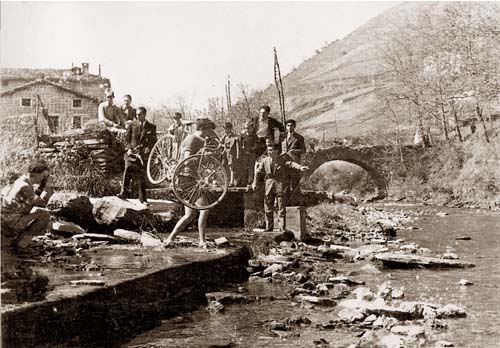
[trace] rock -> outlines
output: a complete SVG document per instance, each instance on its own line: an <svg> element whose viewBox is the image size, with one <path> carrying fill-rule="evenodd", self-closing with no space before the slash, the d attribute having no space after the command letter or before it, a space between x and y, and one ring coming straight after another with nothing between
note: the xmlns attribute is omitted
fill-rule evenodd
<svg viewBox="0 0 500 348"><path fill-rule="evenodd" d="M335 276L337 277L332 277L328 278L328 282L335 284L339 284L356 285L362 285L366 284L362 281L358 281L346 276Z"/></svg>
<svg viewBox="0 0 500 348"><path fill-rule="evenodd" d="M273 273L278 272L282 272L283 268L284 267L280 264L274 264L268 267L263 271L263 275L264 277L271 276Z"/></svg>
<svg viewBox="0 0 500 348"><path fill-rule="evenodd" d="M380 232L387 236L396 236L396 231L391 220L386 219L382 219L375 222L378 228L378 232Z"/></svg>
<svg viewBox="0 0 500 348"><path fill-rule="evenodd" d="M316 287L316 289L320 295L324 295L329 293L329 289L327 285L325 284L318 284Z"/></svg>
<svg viewBox="0 0 500 348"><path fill-rule="evenodd" d="M215 301L225 305L237 303L248 303L256 301L256 296L244 295L238 293L226 292L212 292L204 294L209 302Z"/></svg>
<svg viewBox="0 0 500 348"><path fill-rule="evenodd" d="M351 260L355 258L359 253L356 249L344 246L336 245L331 244L333 245L330 245L330 249L337 252L338 253L343 256L343 258Z"/></svg>
<svg viewBox="0 0 500 348"><path fill-rule="evenodd" d="M83 234L86 232L83 228L76 224L71 222L54 222L52 225L52 229L54 233L59 234L65 236L71 236L75 234Z"/></svg>
<svg viewBox="0 0 500 348"><path fill-rule="evenodd" d="M341 320L348 323L352 323L360 321L362 321L365 317L366 316L362 311L354 309L345 308L340 311L339 311L338 315Z"/></svg>
<svg viewBox="0 0 500 348"><path fill-rule="evenodd" d="M461 268L474 267L474 264L462 261L422 256L412 255L406 254L386 253L381 254L376 254L375 259L382 262L385 267L394 268L418 268L422 267L427 268Z"/></svg>
<svg viewBox="0 0 500 348"><path fill-rule="evenodd" d="M133 229L139 227L144 224L144 222L154 221L153 215L147 208L142 205L134 204L126 200L123 200L117 197L111 196L113 197L106 197L95 199L92 212L96 221L101 225L113 228Z"/></svg>
<svg viewBox="0 0 500 348"><path fill-rule="evenodd" d="M400 250L407 252L414 253L416 253L419 248L419 246L415 243L411 243L403 245L400 246Z"/></svg>
<svg viewBox="0 0 500 348"><path fill-rule="evenodd" d="M391 294L391 298L394 299L400 299L404 297L404 292L400 289L392 289Z"/></svg>
<svg viewBox="0 0 500 348"><path fill-rule="evenodd" d="M365 245L358 248L357 247L358 252L358 256L354 258L355 260L359 259L363 259L368 257L377 253L384 252L388 251L388 250L385 246L379 245L369 244L371 245Z"/></svg>
<svg viewBox="0 0 500 348"><path fill-rule="evenodd" d="M465 279L462 279L459 281L459 285L462 286L469 286L474 284L470 281Z"/></svg>
<svg viewBox="0 0 500 348"><path fill-rule="evenodd" d="M458 259L458 255L455 253L451 252L447 252L442 255L442 259L449 260L454 260Z"/></svg>
<svg viewBox="0 0 500 348"><path fill-rule="evenodd" d="M94 217L92 212L93 206L88 197L80 194L55 192L51 197L47 204L47 208L52 215L56 216L60 216L87 228L98 226Z"/></svg>
<svg viewBox="0 0 500 348"><path fill-rule="evenodd" d="M73 286L89 285L90 286L104 286L106 281L100 280L84 279L86 280L76 280L70 281L70 284Z"/></svg>
<svg viewBox="0 0 500 348"><path fill-rule="evenodd" d="M285 331L287 330L287 326L284 323L273 320L264 324L265 327L271 330L280 330Z"/></svg>
<svg viewBox="0 0 500 348"><path fill-rule="evenodd" d="M425 337L425 330L423 327L416 325L396 325L396 326L391 327L390 332L395 334L400 335L408 336L416 338L421 338Z"/></svg>
<svg viewBox="0 0 500 348"><path fill-rule="evenodd" d="M376 321L377 320L377 316L373 314L370 315L364 319L364 323L372 323Z"/></svg>
<svg viewBox="0 0 500 348"><path fill-rule="evenodd" d="M379 342L380 342L380 346L386 348L398 348L403 347L405 346L404 341L401 337L398 336L393 334L389 334L389 335L382 337Z"/></svg>
<svg viewBox="0 0 500 348"><path fill-rule="evenodd" d="M260 262L260 261L252 259L249 259L248 261L248 265L251 267L256 268L260 268L262 266Z"/></svg>
<svg viewBox="0 0 500 348"><path fill-rule="evenodd" d="M365 287L357 287L353 292L356 296L357 299L361 300L365 300L369 301L373 300L375 296L374 295L370 289Z"/></svg>
<svg viewBox="0 0 500 348"><path fill-rule="evenodd" d="M298 273L293 276L293 280L299 283L304 283L310 278L302 273Z"/></svg>
<svg viewBox="0 0 500 348"><path fill-rule="evenodd" d="M334 284L334 286L331 292L331 297L334 299L342 299L350 295L351 291L350 287L348 285L344 284Z"/></svg>
<svg viewBox="0 0 500 348"><path fill-rule="evenodd" d="M390 281L386 281L381 284L377 293L377 296L385 299L389 297L390 297L392 290L392 286Z"/></svg>
<svg viewBox="0 0 500 348"><path fill-rule="evenodd" d="M217 313L218 313L224 310L224 305L216 301L212 301L208 304L207 308L210 312Z"/></svg>
<svg viewBox="0 0 500 348"><path fill-rule="evenodd" d="M330 307L336 305L335 301L329 298L315 296L305 295L298 295L294 298L299 302L306 302L311 303L317 305Z"/></svg>
<svg viewBox="0 0 500 348"><path fill-rule="evenodd" d="M271 278L268 277L264 278L257 276L250 276L248 280L251 283L265 282L266 283L271 282Z"/></svg>
<svg viewBox="0 0 500 348"><path fill-rule="evenodd" d="M72 236L72 239L78 240L79 239L89 239L95 241L105 241L117 243L123 243L123 239L108 235L104 234L90 233L84 233L82 234L76 234Z"/></svg>
<svg viewBox="0 0 500 348"><path fill-rule="evenodd" d="M225 237L219 237L221 238L216 238L214 241L217 246L226 246L230 244L228 239Z"/></svg>
<svg viewBox="0 0 500 348"><path fill-rule="evenodd" d="M441 318L452 317L466 317L466 312L461 308L457 306L452 304L449 304L445 306L437 309L436 312L437 316L435 316L439 319Z"/></svg>
<svg viewBox="0 0 500 348"><path fill-rule="evenodd" d="M258 260L265 264L270 265L277 263L284 264L289 264L291 260L287 257L282 255L274 255L270 254L268 255L260 255L258 256Z"/></svg>
<svg viewBox="0 0 500 348"><path fill-rule="evenodd" d="M113 233L114 236L127 240L136 242L140 242L141 238L141 234L137 232L127 230L123 229L116 229Z"/></svg>
<svg viewBox="0 0 500 348"><path fill-rule="evenodd" d="M458 236L460 237L456 237L455 240L459 240L468 241L473 239L469 236Z"/></svg>
<svg viewBox="0 0 500 348"><path fill-rule="evenodd" d="M375 275L381 274L381 272L378 268L373 265L369 264L367 264L360 269L360 273Z"/></svg>
<svg viewBox="0 0 500 348"><path fill-rule="evenodd" d="M142 232L141 234L140 241L143 247L152 248L162 248L164 247L161 239L155 235L147 232Z"/></svg>
<svg viewBox="0 0 500 348"><path fill-rule="evenodd" d="M446 212L440 212L436 213L436 216L443 217L448 216L446 215L450 215Z"/></svg>
<svg viewBox="0 0 500 348"><path fill-rule="evenodd" d="M275 236L273 240L278 244L282 243L283 242L288 242L292 241L295 237L294 233L288 230L284 232L276 236Z"/></svg>
<svg viewBox="0 0 500 348"><path fill-rule="evenodd" d="M441 348L450 347L454 347L454 344L451 342L443 340L438 340L434 345L435 348Z"/></svg>

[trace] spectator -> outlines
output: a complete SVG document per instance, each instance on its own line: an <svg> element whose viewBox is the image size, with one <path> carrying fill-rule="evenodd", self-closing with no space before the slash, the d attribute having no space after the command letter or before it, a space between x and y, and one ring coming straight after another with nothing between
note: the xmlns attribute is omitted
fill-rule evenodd
<svg viewBox="0 0 500 348"><path fill-rule="evenodd" d="M233 125L229 122L225 122L224 129L225 133L221 139L221 143L224 147L223 162L224 165L229 174L229 186L236 186L236 178L239 171L240 149L240 141L239 137L234 134L233 129Z"/></svg>
<svg viewBox="0 0 500 348"><path fill-rule="evenodd" d="M120 108L114 104L114 98L115 96L113 91L107 90L105 93L106 100L99 104L98 109L98 120L106 126L106 128L112 132L125 132L125 123L122 116L122 112Z"/></svg>
<svg viewBox="0 0 500 348"><path fill-rule="evenodd" d="M126 134L126 146L127 150L124 156L125 166L121 190L118 197L125 199L130 197L131 191L131 181L136 181L139 189L139 201L144 204L147 204L146 185L147 180L146 171L146 167L148 158L150 152L157 140L156 127L155 125L146 120L146 110L143 106L138 108L137 119L131 122Z"/></svg>
<svg viewBox="0 0 500 348"><path fill-rule="evenodd" d="M280 133L285 131L283 124L273 118L269 117L270 111L270 107L267 105L263 105L260 109L258 117L254 118L254 127L257 137L257 156L260 156L266 152L266 139L269 138L273 140L273 144L280 144Z"/></svg>
<svg viewBox="0 0 500 348"><path fill-rule="evenodd" d="M44 209L53 193L52 182L52 178L49 174L49 167L43 162L35 161L29 165L27 173L21 176L11 185L5 188L2 192L1 207L2 245L12 247L18 252L26 251L33 236L40 235L46 232L50 218L48 211Z"/></svg>
<svg viewBox="0 0 500 348"><path fill-rule="evenodd" d="M280 155L280 150L278 146L274 145L270 139L266 141L268 156L263 158L261 165L257 167L256 174L251 188L255 191L261 178L264 177L265 187L264 205L266 226L265 231L272 231L274 227L274 219L273 215L274 207L274 201L277 200L278 214L280 221L280 230L284 231L286 227L285 218L286 220L286 211L283 199L283 184L287 176L290 169L294 170L305 171L309 168L300 164L295 162L286 154Z"/></svg>
<svg viewBox="0 0 500 348"><path fill-rule="evenodd" d="M253 181L254 175L255 164L257 156L257 136L254 129L253 122L249 120L245 124L245 129L241 132L240 139L242 158L242 182L246 185L251 185Z"/></svg>
<svg viewBox="0 0 500 348"><path fill-rule="evenodd" d="M124 120L127 126L133 121L136 119L136 110L135 108L131 106L132 99L131 95L127 94L123 97L123 104L121 108L123 120Z"/></svg>

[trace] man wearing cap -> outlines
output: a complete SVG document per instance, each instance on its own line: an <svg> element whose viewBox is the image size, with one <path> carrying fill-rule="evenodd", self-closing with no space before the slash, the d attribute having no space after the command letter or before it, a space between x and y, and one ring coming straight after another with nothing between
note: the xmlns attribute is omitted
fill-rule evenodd
<svg viewBox="0 0 500 348"><path fill-rule="evenodd" d="M305 142L303 136L295 132L296 121L292 119L286 120L286 136L281 145L281 152L289 155L294 162L300 163L302 154L306 152ZM299 189L299 185L301 177L301 172L290 171L285 182L286 202L289 203L292 198L299 198L301 194Z"/></svg>
<svg viewBox="0 0 500 348"><path fill-rule="evenodd" d="M180 148L181 154L181 160L197 153L203 148L205 139L214 133L214 123L207 118L196 119L196 126L197 130L192 134L188 135L183 141ZM173 230L164 243L165 246L170 245L177 235L179 233L185 229L192 221L196 215L196 210L184 205L185 215L178 221ZM209 211L208 209L206 210L200 210L198 220L199 244L200 247L205 247L207 243L206 240L206 227Z"/></svg>
<svg viewBox="0 0 500 348"><path fill-rule="evenodd" d="M172 135L174 138L172 152L172 157L177 159L178 155L178 150L186 134L186 130L185 126L186 126L182 120L182 114L176 111L173 117L174 123L167 129L168 133Z"/></svg>
<svg viewBox="0 0 500 348"><path fill-rule="evenodd" d="M242 157L242 162L243 172L241 176L244 186L251 185L254 178L254 171L256 159L257 137L254 128L253 122L250 120L246 121L244 130L240 133L240 138Z"/></svg>
<svg viewBox="0 0 500 348"><path fill-rule="evenodd" d="M270 108L267 104L260 107L259 116L253 119L254 124L254 128L257 136L257 156L260 156L266 152L266 139L269 138L273 140L273 144L280 144L280 133L285 131L283 124L275 119L269 116L270 112Z"/></svg>
<svg viewBox="0 0 500 348"><path fill-rule="evenodd" d="M52 179L49 173L49 167L44 162L34 161L29 165L27 173L21 176L11 185L2 190L1 205L1 221L2 245L9 247L13 247L18 251L26 250L33 236L39 235L46 232L50 218L48 211L44 209L53 193L52 184Z"/></svg>
<svg viewBox="0 0 500 348"><path fill-rule="evenodd" d="M125 120L126 125L128 125L133 121L136 119L136 110L135 108L131 106L132 99L131 95L127 94L123 96L123 104L121 107L122 115L124 122Z"/></svg>
<svg viewBox="0 0 500 348"><path fill-rule="evenodd" d="M265 231L272 231L274 227L274 218L273 214L274 208L274 201L277 200L278 211L278 215L280 219L280 230L284 231L285 227L286 211L283 200L283 184L287 176L290 169L303 172L309 169L295 162L286 154L280 155L280 150L278 146L274 145L270 138L266 142L268 156L263 159L261 165L257 167L252 188L255 191L259 182L264 176L265 190L264 204L266 227Z"/></svg>
<svg viewBox="0 0 500 348"><path fill-rule="evenodd" d="M113 91L107 90L105 93L106 100L100 103L98 107L98 120L106 126L109 131L117 132L125 127L125 123L122 116L122 112L120 108L114 104L114 98L115 96Z"/></svg>
<svg viewBox="0 0 500 348"><path fill-rule="evenodd" d="M127 153L124 154L125 166L123 177L122 186L118 197L123 198L129 198L131 190L131 181L136 181L139 189L139 201L144 204L147 203L146 188L147 179L145 166L146 166L150 151L157 141L156 126L146 120L146 109L140 106L137 110L137 119L133 121L130 125L125 136Z"/></svg>

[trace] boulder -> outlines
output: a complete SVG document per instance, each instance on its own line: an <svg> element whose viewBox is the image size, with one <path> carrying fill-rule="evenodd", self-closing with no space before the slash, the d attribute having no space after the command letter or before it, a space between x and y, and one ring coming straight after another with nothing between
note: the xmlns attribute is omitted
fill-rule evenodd
<svg viewBox="0 0 500 348"><path fill-rule="evenodd" d="M306 295L301 295L303 294L296 296L295 299L299 302L306 302L317 305L330 307L336 305L336 302L330 298L314 296Z"/></svg>
<svg viewBox="0 0 500 348"><path fill-rule="evenodd" d="M216 313L220 312L224 310L224 305L216 301L211 301L208 305L207 309L211 312Z"/></svg>
<svg viewBox="0 0 500 348"><path fill-rule="evenodd" d="M341 320L348 323L352 323L364 320L366 316L362 311L354 309L346 308L345 308L340 311L339 311L338 315Z"/></svg>
<svg viewBox="0 0 500 348"><path fill-rule="evenodd" d="M71 222L54 222L52 225L52 231L57 234L59 234L63 236L72 236L76 234L82 234L86 232L83 228L76 224Z"/></svg>
<svg viewBox="0 0 500 348"><path fill-rule="evenodd" d="M216 238L214 241L217 246L223 246L227 245L226 246L230 244L228 239L225 237L219 237L221 238Z"/></svg>
<svg viewBox="0 0 500 348"><path fill-rule="evenodd" d="M160 248L160 249L164 247L161 239L155 235L147 232L142 232L141 235L140 241L143 247L150 248Z"/></svg>
<svg viewBox="0 0 500 348"><path fill-rule="evenodd" d="M375 255L375 259L382 262L385 267L394 268L463 268L474 267L474 264L468 262L456 260L438 258L405 254L389 253L383 253Z"/></svg>
<svg viewBox="0 0 500 348"><path fill-rule="evenodd" d="M95 220L101 225L113 228L133 229L141 226L145 224L153 222L154 218L150 211L142 205L137 205L125 200L112 196L106 197L95 199L92 211Z"/></svg>
<svg viewBox="0 0 500 348"><path fill-rule="evenodd" d="M68 220L82 226L87 229L98 226L92 212L93 207L90 199L86 196L74 193L65 193L55 192L51 197L47 205L47 208L52 215L63 217Z"/></svg>
<svg viewBox="0 0 500 348"><path fill-rule="evenodd" d="M125 241L123 239L108 235L104 234L90 233L84 233L82 234L76 234L72 236L72 239L78 240L81 239L89 239L93 241L106 241L108 242L121 243Z"/></svg>
<svg viewBox="0 0 500 348"><path fill-rule="evenodd" d="M457 306L452 304L448 304L443 307L437 308L436 312L437 316L437 318L456 317L466 317L466 312L461 308Z"/></svg>
<svg viewBox="0 0 500 348"><path fill-rule="evenodd" d="M263 272L263 276L265 277L270 276L274 273L276 272L280 272L283 270L283 266L280 264L274 264L266 268Z"/></svg>
<svg viewBox="0 0 500 348"><path fill-rule="evenodd" d="M335 284L339 284L356 285L362 285L366 284L362 281L358 281L346 276L335 276L337 277L332 277L328 278L328 282Z"/></svg>
<svg viewBox="0 0 500 348"><path fill-rule="evenodd" d="M357 287L353 292L356 296L357 299L370 301L374 299L374 295L370 289L366 287Z"/></svg>
<svg viewBox="0 0 500 348"><path fill-rule="evenodd" d="M371 264L367 264L360 269L360 273L375 275L378 275L382 273L378 268Z"/></svg>
<svg viewBox="0 0 500 348"><path fill-rule="evenodd" d="M474 284L470 281L465 279L462 279L459 281L459 285L462 286L469 286Z"/></svg>

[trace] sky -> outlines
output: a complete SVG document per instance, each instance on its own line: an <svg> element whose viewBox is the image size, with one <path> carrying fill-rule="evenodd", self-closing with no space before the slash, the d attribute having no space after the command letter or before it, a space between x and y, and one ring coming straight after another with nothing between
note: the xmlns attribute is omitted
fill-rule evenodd
<svg viewBox="0 0 500 348"><path fill-rule="evenodd" d="M238 97L240 83L251 89L264 88L273 82L273 47L277 48L282 75L289 72L327 43L344 37L370 19L396 5L394 2L279 2L1 2L0 53L0 66L12 68L70 68L72 64L90 63L90 72L97 74L99 63L102 67L102 75L110 79L116 95L131 94L135 105L150 105L169 104L173 106L181 98L189 107L200 109L206 107L208 98L225 96L225 85L228 74L231 80L233 103Z"/></svg>

